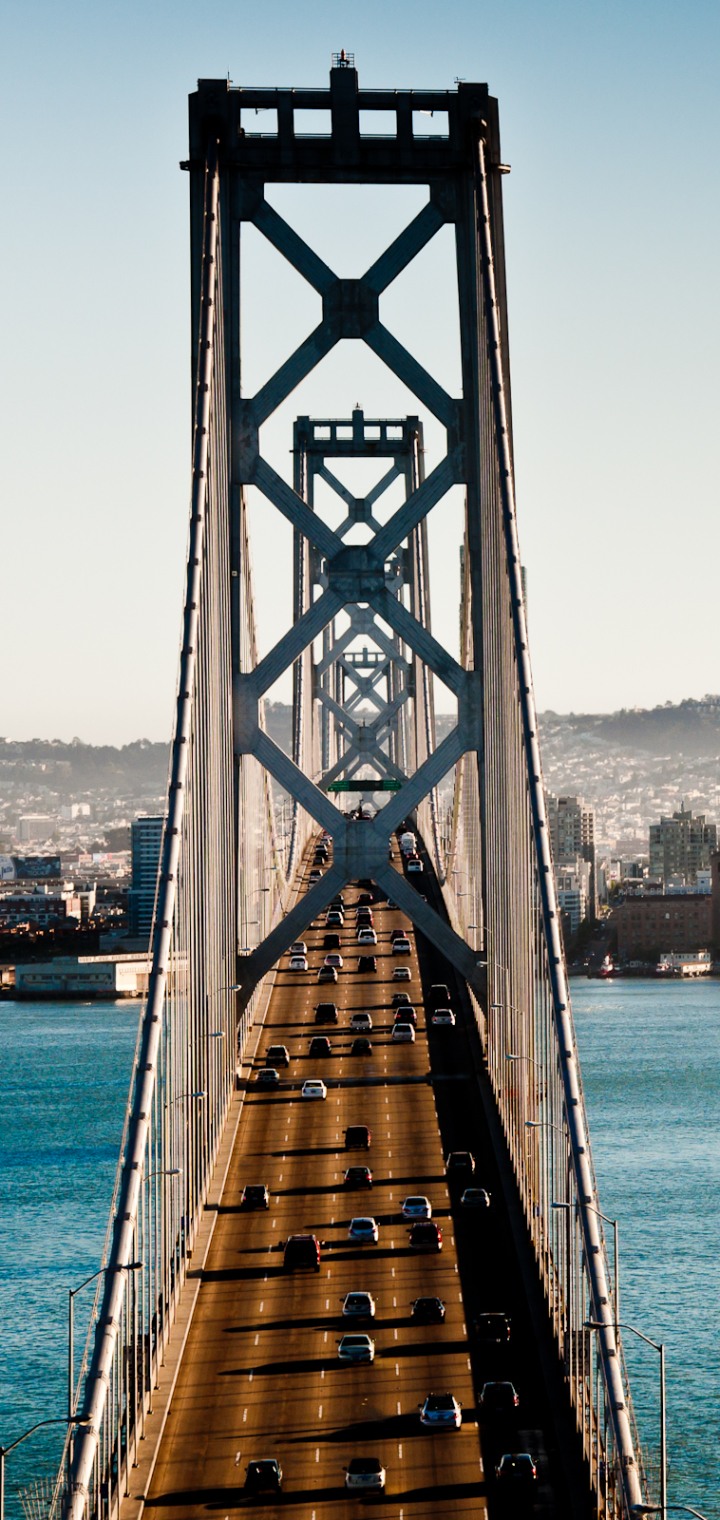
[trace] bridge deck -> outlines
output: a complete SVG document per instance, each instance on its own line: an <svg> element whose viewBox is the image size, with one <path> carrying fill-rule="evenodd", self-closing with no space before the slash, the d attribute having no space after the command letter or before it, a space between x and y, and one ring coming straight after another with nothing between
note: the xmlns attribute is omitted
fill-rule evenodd
<svg viewBox="0 0 720 1520"><path fill-rule="evenodd" d="M413 936L410 989L419 1019L415 1045L391 1042L393 971L390 930L407 924L402 915L381 905L376 910L378 974L357 975L353 914L341 932L345 964L336 989L316 985L323 928L308 930L309 973L280 972L259 1044L257 1070L270 1043L286 1043L292 1059L278 1092L258 1091L251 1079L209 1256L148 1499L159 1520L261 1505L269 1516L294 1504L306 1520L334 1520L357 1513L361 1499L345 1491L343 1469L353 1455L378 1455L388 1470L384 1505L394 1517L473 1516L496 1510L493 1468L502 1450L530 1450L540 1463L540 1483L534 1507L511 1512L558 1517L569 1512L548 1423L548 1406L489 1143L482 1124L465 1029L426 1030L421 983L448 977L421 943L421 966ZM493 1190L488 1214L471 1214L449 1197L442 1152L452 1145L472 1148L479 1162L476 1182ZM426 1193L443 1231L443 1250L432 1256L411 1254L400 1209L407 1193ZM522 1399L514 1425L479 1426L475 1397L486 1377L512 1378ZM428 1392L450 1390L464 1405L461 1431L429 1434L419 1424L417 1407ZM241 1491L248 1460L275 1455L284 1469L284 1500L249 1501ZM472 1313L502 1309L513 1315L512 1345L492 1354L467 1339ZM314 1231L323 1241L321 1273L284 1273L280 1243L298 1231ZM377 1342L372 1366L347 1367L337 1361L336 1342L343 1330L368 1329ZM378 1305L373 1327L341 1320L341 1300L349 1289L370 1289ZM350 1058L349 1014L362 1008L373 1018L372 1055ZM439 1295L448 1306L444 1324L420 1326L410 1319L410 1304L419 1295ZM357 1248L346 1237L352 1215L373 1213L380 1227L380 1243ZM348 1194L342 1187L345 1164L367 1160L374 1173L373 1192ZM271 1189L271 1210L249 1214L239 1209L243 1184L262 1181ZM373 1132L370 1154L343 1151L343 1128L352 1122L367 1123ZM340 1025L317 1031L313 1006L322 998L334 998L340 1011ZM307 1076L322 1076L330 1088L325 1102L302 1099L299 1087ZM323 1062L308 1059L309 1038L316 1032L329 1033L334 1053ZM346 903L357 900L358 890L347 888Z"/></svg>

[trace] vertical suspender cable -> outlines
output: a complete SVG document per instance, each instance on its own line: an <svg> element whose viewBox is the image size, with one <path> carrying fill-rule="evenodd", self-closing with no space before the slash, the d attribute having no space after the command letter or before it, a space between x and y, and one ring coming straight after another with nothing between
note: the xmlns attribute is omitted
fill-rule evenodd
<svg viewBox="0 0 720 1520"><path fill-rule="evenodd" d="M206 505L217 264L219 170L217 141L208 146L205 192L200 335L194 429L192 497L183 634L167 820L164 836L152 960L125 1162L93 1358L85 1391L84 1416L88 1423L79 1427L72 1472L69 1514L73 1520L81 1520L89 1492L123 1312L127 1266L131 1259L147 1140L150 1130L177 883L194 687Z"/></svg>
<svg viewBox="0 0 720 1520"><path fill-rule="evenodd" d="M583 1102L580 1088L546 816L524 604L503 372L484 143L480 136L476 146L475 174L478 233L485 308L485 322L494 408L497 459L520 702L540 896L566 1116L594 1319L603 1324L598 1340L617 1451L621 1459L623 1491L627 1510L643 1502L616 1340L598 1220Z"/></svg>

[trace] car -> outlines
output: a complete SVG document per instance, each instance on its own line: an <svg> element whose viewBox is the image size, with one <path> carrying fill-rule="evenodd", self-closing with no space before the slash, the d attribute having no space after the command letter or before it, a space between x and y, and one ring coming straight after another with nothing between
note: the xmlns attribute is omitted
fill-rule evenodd
<svg viewBox="0 0 720 1520"><path fill-rule="evenodd" d="M370 907L374 901L372 892L366 891L362 891L359 896L357 902L358 907Z"/></svg>
<svg viewBox="0 0 720 1520"><path fill-rule="evenodd" d="M358 957L357 968L359 973L377 972L377 958L373 955L362 955Z"/></svg>
<svg viewBox="0 0 720 1520"><path fill-rule="evenodd" d="M308 971L308 961L306 956L298 954L299 955L291 955L289 965L289 970L294 971Z"/></svg>
<svg viewBox="0 0 720 1520"><path fill-rule="evenodd" d="M442 1232L439 1226L433 1221L427 1219L414 1222L409 1231L409 1245L412 1250L419 1250L437 1252L442 1251Z"/></svg>
<svg viewBox="0 0 720 1520"><path fill-rule="evenodd" d="M323 949L328 950L339 950L341 945L341 936L336 932L333 932L324 934L323 943Z"/></svg>
<svg viewBox="0 0 720 1520"><path fill-rule="evenodd" d="M304 1270L312 1270L319 1271L321 1262L321 1244L314 1234L299 1233L289 1237L284 1246L284 1258L283 1263L285 1271Z"/></svg>
<svg viewBox="0 0 720 1520"><path fill-rule="evenodd" d="M392 943L392 954L409 954L411 949L410 943L407 937L403 936L395 939Z"/></svg>
<svg viewBox="0 0 720 1520"><path fill-rule="evenodd" d="M375 1340L366 1334L344 1334L338 1343L338 1360L354 1363L373 1363L375 1356Z"/></svg>
<svg viewBox="0 0 720 1520"><path fill-rule="evenodd" d="M358 910L355 925L356 933L363 929L374 929L374 921L373 916L369 909Z"/></svg>
<svg viewBox="0 0 720 1520"><path fill-rule="evenodd" d="M355 1290L347 1293L343 1301L342 1313L343 1317L366 1318L375 1318L376 1308L375 1300L372 1294L363 1290Z"/></svg>
<svg viewBox="0 0 720 1520"><path fill-rule="evenodd" d="M371 1145L371 1131L366 1125L354 1124L346 1127L344 1139L345 1149L369 1149Z"/></svg>
<svg viewBox="0 0 720 1520"><path fill-rule="evenodd" d="M326 1099L328 1090L324 1082L320 1079L307 1079L303 1084L301 1091L302 1098L321 1099Z"/></svg>
<svg viewBox="0 0 720 1520"><path fill-rule="evenodd" d="M395 992L392 996L391 1006L395 1008L404 1007L402 1006L409 1007L411 1003L410 995L406 992Z"/></svg>
<svg viewBox="0 0 720 1520"><path fill-rule="evenodd" d="M411 968L405 965L398 965L393 968L392 979L396 981L407 981L411 980Z"/></svg>
<svg viewBox="0 0 720 1520"><path fill-rule="evenodd" d="M269 1191L267 1185L263 1184L252 1184L244 1186L241 1198L241 1207L248 1210L259 1208L269 1208Z"/></svg>
<svg viewBox="0 0 720 1520"><path fill-rule="evenodd" d="M475 1171L475 1161L473 1155L468 1151L452 1151L446 1156L445 1169L446 1176L456 1176L473 1175Z"/></svg>
<svg viewBox="0 0 720 1520"><path fill-rule="evenodd" d="M444 1321L446 1312L445 1305L440 1298L423 1296L415 1300L411 1307L411 1317L421 1323L436 1323Z"/></svg>
<svg viewBox="0 0 720 1520"><path fill-rule="evenodd" d="M503 1490L508 1490L514 1493L533 1493L538 1475L536 1462L529 1453L506 1453L501 1458L495 1470L495 1478L501 1485Z"/></svg>
<svg viewBox="0 0 720 1520"><path fill-rule="evenodd" d="M379 1238L379 1230L375 1219L371 1217L358 1217L351 1220L348 1232L349 1238L359 1243L377 1243Z"/></svg>
<svg viewBox="0 0 720 1520"><path fill-rule="evenodd" d="M415 1043L415 1031L411 1023L405 1022L396 1022L393 1027L391 1037L392 1041L398 1043L402 1042Z"/></svg>
<svg viewBox="0 0 720 1520"><path fill-rule="evenodd" d="M513 1384L508 1381L492 1381L484 1383L479 1400L479 1408L482 1414L492 1417L503 1417L513 1415L519 1404L519 1398Z"/></svg>
<svg viewBox="0 0 720 1520"><path fill-rule="evenodd" d="M399 928L394 928L391 932L390 939L392 944L399 939L403 940L408 938L407 930Z"/></svg>
<svg viewBox="0 0 720 1520"><path fill-rule="evenodd" d="M360 928L357 933L357 943L363 945L377 945L377 934L373 928Z"/></svg>
<svg viewBox="0 0 720 1520"><path fill-rule="evenodd" d="M429 999L430 1003L433 1008L450 1006L451 1000L449 990L447 984L432 984L430 990L430 995Z"/></svg>
<svg viewBox="0 0 720 1520"><path fill-rule="evenodd" d="M438 1009L431 1015L431 1022L433 1026L449 1026L454 1027L456 1024L456 1017L453 1011L446 1009Z"/></svg>
<svg viewBox="0 0 720 1520"><path fill-rule="evenodd" d="M350 1024L350 1029L354 1031L361 1031L366 1032L372 1030L372 1018L366 1011L356 1011L351 1015Z"/></svg>
<svg viewBox="0 0 720 1520"><path fill-rule="evenodd" d="M385 905L387 909L391 910L397 910L397 904L392 900L388 898Z"/></svg>
<svg viewBox="0 0 720 1520"><path fill-rule="evenodd" d="M303 955L307 955L307 946L306 942L302 940L298 940L291 945L289 952L292 955L296 954Z"/></svg>
<svg viewBox="0 0 720 1520"><path fill-rule="evenodd" d="M344 911L345 901L343 894L339 893L334 896L330 904L330 909L333 911L337 910Z"/></svg>
<svg viewBox="0 0 720 1520"><path fill-rule="evenodd" d="M320 881L323 875L323 871L318 867L313 867L310 872L309 879L310 884L313 885Z"/></svg>
<svg viewBox="0 0 720 1520"><path fill-rule="evenodd" d="M432 1216L432 1206L428 1198L423 1195L409 1195L404 1201L402 1205L402 1214L405 1219L430 1219Z"/></svg>
<svg viewBox="0 0 720 1520"><path fill-rule="evenodd" d="M277 1460L266 1458L251 1461L247 1467L244 1487L245 1491L253 1494L278 1493L282 1491L282 1468Z"/></svg>
<svg viewBox="0 0 720 1520"><path fill-rule="evenodd" d="M290 1058L286 1045L271 1045L266 1052L265 1056L266 1062L270 1065L281 1066L285 1067L289 1066Z"/></svg>
<svg viewBox="0 0 720 1520"><path fill-rule="evenodd" d="M278 1072L275 1068L267 1067L258 1071L255 1080L257 1085L275 1088L279 1087L280 1083L280 1077Z"/></svg>
<svg viewBox="0 0 720 1520"><path fill-rule="evenodd" d="M372 1053L372 1042L365 1036L358 1036L352 1043L349 1054L352 1056L364 1056Z"/></svg>
<svg viewBox="0 0 720 1520"><path fill-rule="evenodd" d="M374 921L372 907L370 903L364 904L359 901L356 907L356 922L367 922L372 925Z"/></svg>
<svg viewBox="0 0 720 1520"><path fill-rule="evenodd" d="M394 1018L395 1024L402 1023L411 1023L415 1028L417 1025L417 1014L415 1009L409 1002L401 1005L396 1011Z"/></svg>
<svg viewBox="0 0 720 1520"><path fill-rule="evenodd" d="M341 969L343 965L343 958L339 952L335 951L327 955L324 961L324 965Z"/></svg>
<svg viewBox="0 0 720 1520"><path fill-rule="evenodd" d="M344 1469L345 1473L345 1485L347 1489L384 1490L386 1481L386 1470L378 1458L364 1456L352 1458L348 1467Z"/></svg>
<svg viewBox="0 0 720 1520"><path fill-rule="evenodd" d="M408 874L415 873L422 873L423 867L421 860L417 857L410 857L407 862L407 866Z"/></svg>
<svg viewBox="0 0 720 1520"><path fill-rule="evenodd" d="M354 1165L347 1168L344 1175L343 1182L344 1186L351 1188L365 1187L372 1188L373 1182L373 1175L371 1171L367 1166L361 1165Z"/></svg>
<svg viewBox="0 0 720 1520"><path fill-rule="evenodd" d="M344 916L341 910L337 909L330 909L326 915L325 924L327 928L340 928L344 927Z"/></svg>
<svg viewBox="0 0 720 1520"><path fill-rule="evenodd" d="M333 1002L321 1002L315 1006L315 1023L318 1024L338 1023L339 1019L337 1005Z"/></svg>
<svg viewBox="0 0 720 1520"><path fill-rule="evenodd" d="M490 1345L501 1345L509 1343L511 1335L511 1319L503 1313L495 1312L478 1313L471 1325L476 1339L483 1344Z"/></svg>
<svg viewBox="0 0 720 1520"><path fill-rule="evenodd" d="M460 1199L461 1206L468 1208L473 1208L486 1209L490 1207L490 1195L485 1189L481 1188L472 1187L465 1189Z"/></svg>
<svg viewBox="0 0 720 1520"><path fill-rule="evenodd" d="M462 1423L461 1404L450 1392L441 1394L430 1393L420 1407L420 1423L424 1426L459 1429Z"/></svg>
<svg viewBox="0 0 720 1520"><path fill-rule="evenodd" d="M324 964L319 969L317 975L317 982L322 984L331 982L336 984L338 980L338 972L336 967Z"/></svg>
<svg viewBox="0 0 720 1520"><path fill-rule="evenodd" d="M315 1036L310 1041L309 1049L308 1053L310 1058L319 1057L329 1057L332 1053L332 1046L330 1040L325 1036Z"/></svg>

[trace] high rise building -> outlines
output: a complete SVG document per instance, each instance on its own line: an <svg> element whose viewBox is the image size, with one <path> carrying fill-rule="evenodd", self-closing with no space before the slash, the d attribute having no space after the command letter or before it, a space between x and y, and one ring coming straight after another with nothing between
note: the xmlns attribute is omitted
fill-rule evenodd
<svg viewBox="0 0 720 1520"><path fill-rule="evenodd" d="M574 868L577 875L583 875L578 864L585 861L590 869L587 880L586 916L594 920L597 915L597 894L594 809L585 804L583 798L576 796L554 796L546 793L548 825L556 878L563 867Z"/></svg>
<svg viewBox="0 0 720 1520"><path fill-rule="evenodd" d="M131 937L149 937L151 932L158 871L165 819L161 816L141 816L133 821L131 828L131 887L128 894L129 908L129 925Z"/></svg>
<svg viewBox="0 0 720 1520"><path fill-rule="evenodd" d="M693 818L691 809L685 810L683 803L680 811L649 827L650 877L665 882L677 877L686 885L696 884L698 871L709 871L711 853L717 849L717 825L706 823L704 814Z"/></svg>

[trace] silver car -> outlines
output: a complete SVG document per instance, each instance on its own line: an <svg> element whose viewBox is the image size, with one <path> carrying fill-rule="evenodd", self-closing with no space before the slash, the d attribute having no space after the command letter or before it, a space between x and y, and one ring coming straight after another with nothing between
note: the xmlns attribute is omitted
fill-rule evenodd
<svg viewBox="0 0 720 1520"><path fill-rule="evenodd" d="M373 1295L366 1291L356 1290L347 1293L343 1301L342 1313L344 1317L354 1317L359 1319L375 1317L376 1307Z"/></svg>
<svg viewBox="0 0 720 1520"><path fill-rule="evenodd" d="M375 1340L366 1334L353 1333L344 1335L338 1343L338 1358L342 1361L353 1363L373 1363L375 1355Z"/></svg>
<svg viewBox="0 0 720 1520"><path fill-rule="evenodd" d="M354 1457L345 1470L345 1486L349 1489L384 1490L386 1481L386 1470L379 1459L370 1457Z"/></svg>

